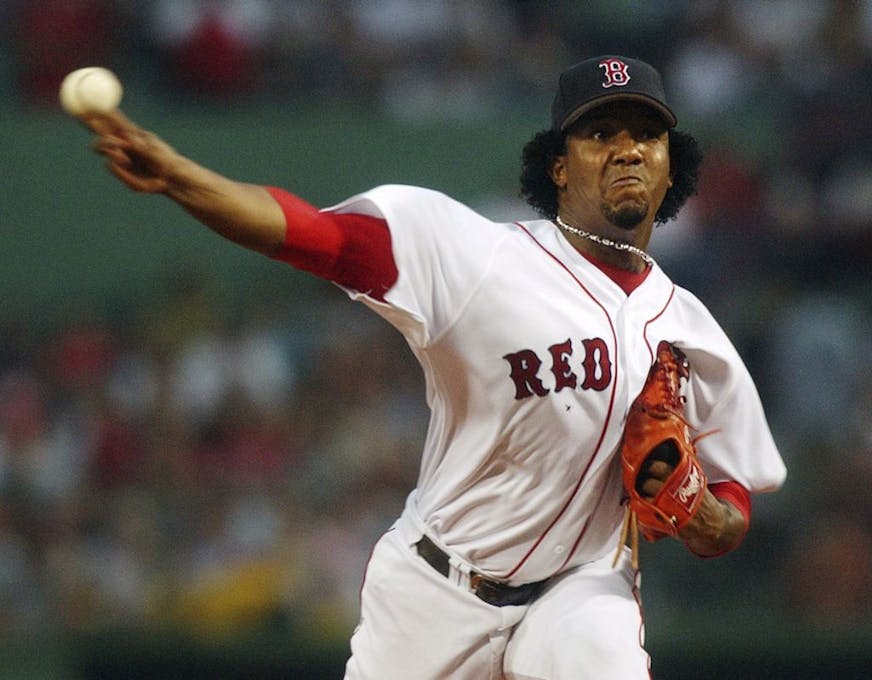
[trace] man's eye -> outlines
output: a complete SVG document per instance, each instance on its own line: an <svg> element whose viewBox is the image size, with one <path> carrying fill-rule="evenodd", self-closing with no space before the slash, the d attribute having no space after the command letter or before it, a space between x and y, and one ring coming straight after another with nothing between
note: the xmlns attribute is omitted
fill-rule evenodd
<svg viewBox="0 0 872 680"><path fill-rule="evenodd" d="M645 141L650 141L655 140L660 138L664 131L662 128L656 126L648 128L644 128L640 133L640 138Z"/></svg>

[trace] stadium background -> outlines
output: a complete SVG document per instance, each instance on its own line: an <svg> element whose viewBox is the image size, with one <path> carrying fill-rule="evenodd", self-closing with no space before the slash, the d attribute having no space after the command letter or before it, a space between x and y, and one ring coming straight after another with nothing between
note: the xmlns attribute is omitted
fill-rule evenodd
<svg viewBox="0 0 872 680"><path fill-rule="evenodd" d="M556 72L582 57L609 52L637 55L660 66L682 127L698 136L708 153L701 190L679 219L655 233L654 254L675 279L697 292L729 331L756 378L790 472L784 491L757 501L752 532L740 552L703 562L666 543L644 547L646 613L657 678L861 678L872 665L872 374L870 370L872 229L872 2L858 1L575 2L375 0L353 2L256 0L22 1L0 2L0 403L0 676L5 678L166 677L339 677L356 614L358 586L370 545L399 509L414 478L426 417L417 369L396 333L333 288L221 241L162 198L131 195L102 170L83 128L59 112L55 95L61 76L80 65L113 67L126 84L125 111L187 154L235 178L286 187L323 206L385 181L420 184L443 190L496 218L529 216L516 197L520 147L545 125Z"/></svg>

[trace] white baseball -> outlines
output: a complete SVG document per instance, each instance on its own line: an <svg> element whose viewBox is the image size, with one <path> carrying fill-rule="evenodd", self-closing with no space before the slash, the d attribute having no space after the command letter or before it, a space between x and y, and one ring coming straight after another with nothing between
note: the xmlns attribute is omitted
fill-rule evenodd
<svg viewBox="0 0 872 680"><path fill-rule="evenodd" d="M62 108L71 115L80 116L89 113L105 113L116 109L121 102L123 91L122 85L116 75L111 71L102 67L84 67L71 72L64 79L60 87L59 98Z"/></svg>

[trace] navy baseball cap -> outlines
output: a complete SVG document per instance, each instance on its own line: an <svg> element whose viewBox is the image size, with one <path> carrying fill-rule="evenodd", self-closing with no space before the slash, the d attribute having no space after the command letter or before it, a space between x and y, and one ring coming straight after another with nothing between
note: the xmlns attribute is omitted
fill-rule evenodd
<svg viewBox="0 0 872 680"><path fill-rule="evenodd" d="M656 69L644 61L618 56L607 55L586 60L571 67L560 75L556 94L552 104L551 116L553 130L563 131L587 112L601 105L618 100L637 101L648 105L660 113L669 127L675 127L677 118L667 104L661 77Z"/></svg>

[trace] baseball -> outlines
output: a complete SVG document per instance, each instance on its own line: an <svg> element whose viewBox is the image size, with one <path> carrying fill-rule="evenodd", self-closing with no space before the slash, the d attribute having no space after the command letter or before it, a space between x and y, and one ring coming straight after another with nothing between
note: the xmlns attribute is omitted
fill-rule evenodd
<svg viewBox="0 0 872 680"><path fill-rule="evenodd" d="M78 116L90 113L106 113L115 109L121 102L123 90L120 81L112 71L102 67L84 67L71 72L64 79L60 87L59 98L62 108L71 115Z"/></svg>

